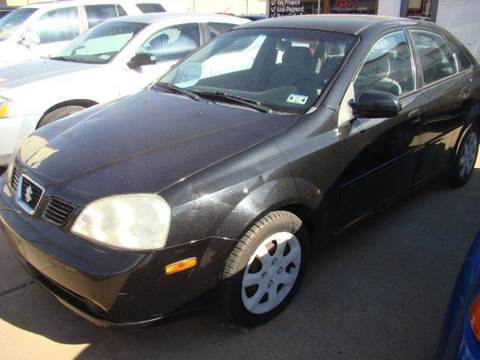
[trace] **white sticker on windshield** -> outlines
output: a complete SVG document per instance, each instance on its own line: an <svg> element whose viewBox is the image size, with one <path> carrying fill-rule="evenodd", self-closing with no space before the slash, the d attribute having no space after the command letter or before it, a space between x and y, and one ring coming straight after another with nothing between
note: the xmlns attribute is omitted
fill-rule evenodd
<svg viewBox="0 0 480 360"><path fill-rule="evenodd" d="M297 94L292 94L287 98L287 102L301 105L305 105L308 99L308 96L301 95Z"/></svg>

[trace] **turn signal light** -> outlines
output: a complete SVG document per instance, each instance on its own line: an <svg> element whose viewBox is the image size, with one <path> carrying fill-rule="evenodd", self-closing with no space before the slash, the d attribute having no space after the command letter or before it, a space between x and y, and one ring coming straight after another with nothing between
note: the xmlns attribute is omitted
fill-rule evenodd
<svg viewBox="0 0 480 360"><path fill-rule="evenodd" d="M9 103L7 102L2 102L4 103L0 103L0 118L5 117L7 116L9 108Z"/></svg>
<svg viewBox="0 0 480 360"><path fill-rule="evenodd" d="M197 265L198 261L196 257L191 257L193 258L188 258L165 266L165 272L167 275L171 275L180 272L194 267Z"/></svg>
<svg viewBox="0 0 480 360"><path fill-rule="evenodd" d="M470 312L470 322L472 331L477 341L480 341L480 296L478 296L472 306Z"/></svg>

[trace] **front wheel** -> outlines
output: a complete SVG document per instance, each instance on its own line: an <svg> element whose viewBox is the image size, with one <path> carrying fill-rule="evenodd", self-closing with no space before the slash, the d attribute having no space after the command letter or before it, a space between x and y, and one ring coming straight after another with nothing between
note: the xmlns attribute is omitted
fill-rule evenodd
<svg viewBox="0 0 480 360"><path fill-rule="evenodd" d="M239 242L227 260L223 276L222 294L224 307L228 317L235 323L246 326L253 326L262 324L270 320L280 313L288 304L297 290L302 279L306 263L309 245L309 240L307 232L301 220L292 213L284 211L275 211L268 214L257 222Z"/></svg>
<svg viewBox="0 0 480 360"><path fill-rule="evenodd" d="M450 182L453 187L460 187L466 184L473 172L477 157L479 145L479 134L477 126L474 123L463 139L449 174Z"/></svg>

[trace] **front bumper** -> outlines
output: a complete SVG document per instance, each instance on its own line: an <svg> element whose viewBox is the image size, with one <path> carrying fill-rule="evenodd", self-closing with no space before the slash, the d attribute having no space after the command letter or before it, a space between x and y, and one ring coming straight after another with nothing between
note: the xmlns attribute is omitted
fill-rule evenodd
<svg viewBox="0 0 480 360"><path fill-rule="evenodd" d="M80 315L100 326L119 327L145 325L178 311L182 311L198 297L206 293L217 285L227 256L235 245L233 241L211 238L153 252L120 251L100 246L79 238L42 220L31 217L20 211L13 202L4 177L0 184L0 229L18 254L21 262L32 276L37 280L63 303ZM195 268L169 276L165 275L164 269L165 265L194 256L198 258L199 264Z"/></svg>
<svg viewBox="0 0 480 360"><path fill-rule="evenodd" d="M28 116L23 116L0 118L0 166L8 165L11 155L15 149L17 144L26 139L35 129L40 117L36 115L26 115Z"/></svg>

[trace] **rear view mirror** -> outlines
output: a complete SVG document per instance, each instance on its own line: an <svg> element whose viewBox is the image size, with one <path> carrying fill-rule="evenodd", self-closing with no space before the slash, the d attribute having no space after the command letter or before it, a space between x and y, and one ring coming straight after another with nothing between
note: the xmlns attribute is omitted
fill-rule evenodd
<svg viewBox="0 0 480 360"><path fill-rule="evenodd" d="M376 118L389 118L398 115L402 109L400 101L397 96L387 92L381 91L376 91L372 90L366 92L361 95L357 102L351 101L349 104L353 110L353 114L355 117Z"/></svg>
<svg viewBox="0 0 480 360"><path fill-rule="evenodd" d="M39 44L40 43L40 39L37 33L29 28L21 38L20 41L21 44L29 48L30 48Z"/></svg>
<svg viewBox="0 0 480 360"><path fill-rule="evenodd" d="M154 55L145 53L137 53L127 64L128 67L132 69L137 69L141 67L141 66L150 65L156 64L156 59Z"/></svg>

